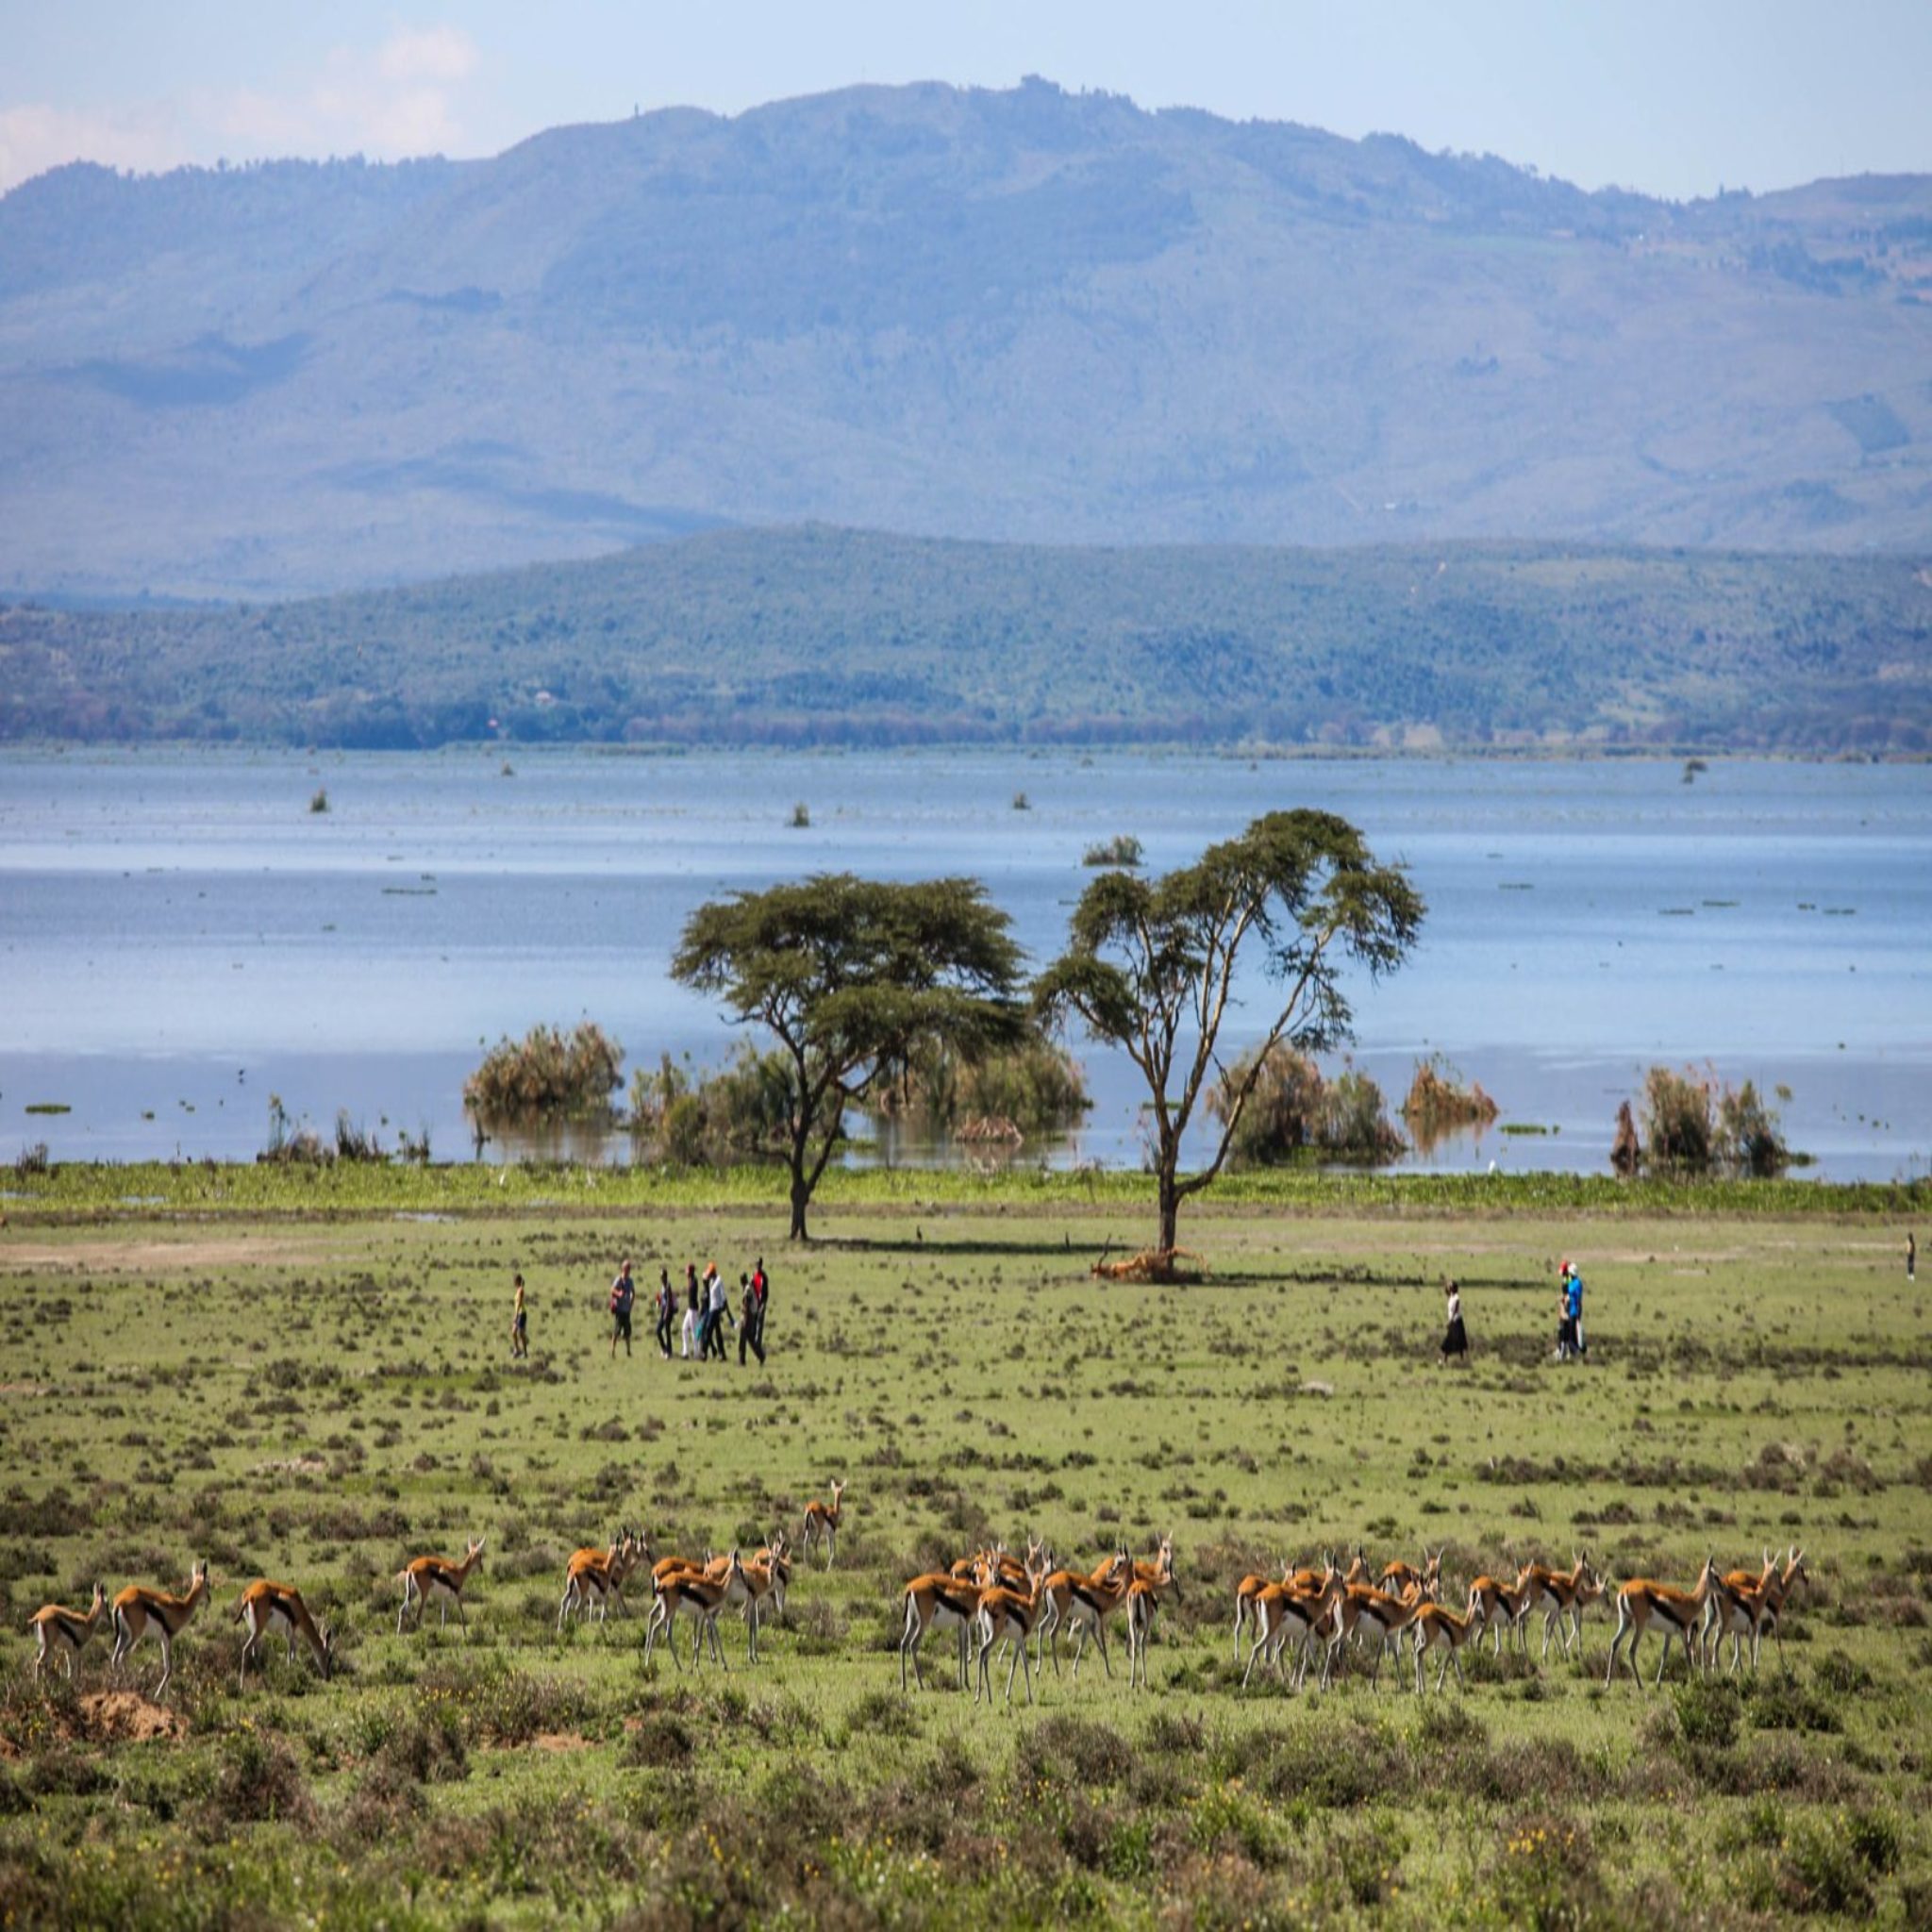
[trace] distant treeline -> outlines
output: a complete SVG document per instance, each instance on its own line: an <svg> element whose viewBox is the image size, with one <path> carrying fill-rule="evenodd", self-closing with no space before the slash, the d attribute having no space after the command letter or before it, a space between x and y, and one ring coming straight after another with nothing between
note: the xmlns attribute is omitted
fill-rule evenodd
<svg viewBox="0 0 1932 1932"><path fill-rule="evenodd" d="M1169 742L1507 749L1556 746L1918 754L1932 749L1932 573L1922 558L1443 545L1324 551L1200 546L1112 550L948 542L810 527L707 534L602 558L280 605L114 611L0 607L0 740L201 741L403 749L477 740L802 745L947 742Z"/></svg>

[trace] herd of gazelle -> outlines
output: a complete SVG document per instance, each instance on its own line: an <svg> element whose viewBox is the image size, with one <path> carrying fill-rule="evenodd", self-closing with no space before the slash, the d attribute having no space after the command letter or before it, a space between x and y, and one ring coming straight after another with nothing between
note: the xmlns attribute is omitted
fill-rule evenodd
<svg viewBox="0 0 1932 1932"><path fill-rule="evenodd" d="M749 1656L756 1662L759 1624L767 1607L782 1615L792 1565L782 1533L746 1560L737 1551L700 1562L673 1556L654 1562L648 1541L637 1530L624 1529L604 1548L580 1548L569 1559L558 1622L559 1630L573 1612L606 1619L610 1603L628 1615L622 1586L638 1567L649 1564L655 1599L646 1635L646 1654L682 1613L693 1617L693 1655L706 1633L720 1664L724 1662L715 1619L728 1603L743 1606L749 1629ZM208 1565L197 1564L183 1593L130 1586L109 1601L97 1582L88 1610L48 1604L27 1622L38 1641L33 1674L38 1680L53 1655L62 1656L70 1683L80 1653L105 1617L116 1632L110 1665L117 1668L150 1632L159 1642L164 1666L154 1694L159 1696L171 1677L173 1644L208 1595ZM240 1680L244 1689L249 1660L268 1636L282 1635L293 1663L298 1637L311 1651L325 1679L333 1674L334 1652L331 1634L315 1621L294 1586L258 1578L242 1591L234 1618L248 1628L241 1655ZM396 1624L399 1637L413 1607L418 1629L433 1599L443 1627L453 1604L465 1629L464 1585L483 1561L484 1539L477 1538L459 1560L435 1556L416 1557L396 1574L402 1596ZM845 1484L834 1482L830 1505L813 1500L804 1517L806 1549L823 1544L828 1569L833 1559Z"/></svg>
<svg viewBox="0 0 1932 1932"><path fill-rule="evenodd" d="M1374 1646L1373 1682L1386 1656L1407 1636L1413 1653L1417 1690L1424 1690L1424 1657L1439 1651L1438 1690L1452 1665L1462 1682L1461 1649L1488 1630L1499 1655L1506 1632L1513 1632L1526 1656L1530 1620L1542 1617L1542 1659L1557 1636L1565 1658L1581 1643L1583 1612L1607 1587L1581 1554L1567 1572L1527 1562L1511 1581L1486 1574L1473 1580L1460 1614L1441 1601L1441 1552L1426 1557L1423 1568L1393 1561L1374 1579L1359 1549L1345 1573L1327 1557L1320 1571L1285 1565L1279 1581L1250 1574L1237 1586L1234 1634L1237 1662L1244 1631L1251 1633L1243 1687L1258 1662L1271 1663L1286 1682L1286 1652L1296 1650L1295 1685L1302 1684L1318 1643L1323 1651L1321 1684L1325 1688L1352 1639ZM1774 1635L1783 1662L1780 1619L1786 1599L1806 1574L1804 1553L1793 1546L1781 1563L1767 1548L1760 1571L1720 1572L1712 1555L1690 1591L1641 1577L1623 1583L1614 1596L1617 1620L1605 1681L1613 1681L1620 1653L1637 1682L1636 1652L1641 1638L1654 1624L1663 1641L1657 1676L1660 1683L1673 1641L1682 1643L1686 1664L1709 1672L1728 1635L1733 1674L1739 1669L1746 1638L1754 1671L1766 1629Z"/></svg>
<svg viewBox="0 0 1932 1932"><path fill-rule="evenodd" d="M1170 1590L1180 1599L1171 1536L1162 1536L1154 1559L1136 1561L1121 1547L1091 1573L1057 1568L1042 1542L1030 1541L1024 1558L1015 1557L1001 1544L957 1560L947 1570L925 1573L904 1585L900 1657L902 1690L906 1689L908 1658L917 1683L924 1688L920 1645L932 1629L957 1632L961 1690L972 1681L975 1703L983 1691L991 1702L990 1657L1003 1641L1012 1645L1005 1695L1010 1704L1015 1675L1024 1666L1027 1699L1032 1701L1033 1651L1059 1674L1058 1639L1062 1629L1071 1634L1074 1679L1090 1634L1110 1676L1106 1629L1108 1615L1119 1608L1124 1619L1131 1685L1146 1683L1146 1652L1160 1597Z"/></svg>
<svg viewBox="0 0 1932 1932"><path fill-rule="evenodd" d="M1375 1574L1359 1548L1345 1572L1325 1557L1320 1570L1284 1564L1279 1578L1248 1574L1235 1588L1235 1661L1248 1641L1243 1689L1260 1663L1288 1682L1288 1652L1295 1652L1294 1685L1300 1687L1319 1646L1324 1688L1352 1642L1374 1649L1373 1683L1388 1655L1408 1640L1420 1692L1428 1653L1439 1652L1438 1690L1452 1666L1462 1682L1461 1649L1488 1630L1496 1655L1511 1632L1526 1656L1530 1620L1541 1616L1544 1661L1554 1636L1566 1658L1581 1643L1583 1612L1607 1587L1581 1554L1567 1572L1527 1562L1511 1580L1482 1574L1471 1583L1461 1613L1442 1603L1440 1550L1418 1567L1398 1559ZM998 1544L905 1584L899 1649L902 1690L911 1674L924 1689L921 1644L932 1629L957 1633L959 1686L991 1701L991 1657L1003 1642L1010 1646L1006 1700L1023 1668L1029 1703L1036 1659L1060 1673L1059 1637L1071 1638L1074 1681L1090 1637L1112 1676L1106 1624L1117 1609L1124 1624L1130 1688L1146 1686L1148 1647L1161 1597L1180 1593L1171 1536L1162 1536L1151 1560L1118 1548L1091 1572L1058 1568L1042 1542L1031 1541L1023 1558ZM717 1619L728 1606L742 1610L750 1661L758 1661L759 1626L769 1611L783 1615L792 1561L783 1534L754 1553L656 1557L641 1532L625 1527L605 1547L583 1547L570 1557L557 1621L629 1612L623 1587L643 1568L654 1598L643 1639L646 1659L661 1637L680 1671L674 1637L679 1616L691 1620L693 1665L708 1652L724 1666ZM1734 1674L1748 1639L1754 1671L1767 1629L1783 1651L1779 1618L1790 1591L1807 1575L1804 1553L1792 1546L1782 1562L1766 1549L1761 1570L1720 1573L1713 1555L1689 1591L1640 1577L1619 1587L1606 1684L1622 1656L1637 1682L1637 1645L1654 1624L1663 1641L1657 1679L1660 1683L1673 1643L1707 1674L1729 1637ZM50 1604L31 1618L37 1679L58 1652L72 1681L77 1656L105 1617L113 1625L115 1668L152 1632L163 1652L158 1696L171 1677L173 1642L193 1618L210 1588L204 1561L180 1594L130 1586L109 1601L98 1582L86 1611ZM334 1644L292 1586L259 1578L242 1592L234 1618L248 1628L241 1655L241 1683L265 1638L281 1634L292 1663L301 1639L326 1678L333 1673ZM475 1539L461 1559L421 1556L399 1571L398 1636L413 1606L419 1628L433 1598L444 1626L452 1604L464 1629L463 1587L483 1560L484 1539ZM834 1557L845 1483L805 1510L802 1548Z"/></svg>

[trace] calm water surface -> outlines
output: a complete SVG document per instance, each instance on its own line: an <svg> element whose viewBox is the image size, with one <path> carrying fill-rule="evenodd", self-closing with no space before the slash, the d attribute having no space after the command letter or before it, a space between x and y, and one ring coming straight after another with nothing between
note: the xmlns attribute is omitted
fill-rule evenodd
<svg viewBox="0 0 1932 1932"><path fill-rule="evenodd" d="M635 756L580 753L475 752L419 755L10 754L0 758L0 1157L44 1139L58 1157L250 1156L264 1143L269 1092L326 1129L341 1107L369 1126L429 1130L439 1158L470 1152L459 1091L483 1044L539 1022L597 1018L639 1062L664 1051L718 1060L737 1038L712 1008L669 983L666 963L684 918L707 897L828 868L904 878L967 871L983 878L1037 962L1059 946L1088 844L1132 832L1156 869L1188 860L1263 810L1307 804L1341 812L1410 869L1430 908L1420 948L1400 974L1357 991L1357 1058L1398 1100L1418 1056L1440 1050L1499 1098L1504 1121L1550 1132L1457 1138L1411 1161L1451 1167L1602 1167L1616 1108L1653 1062L1712 1064L1726 1078L1789 1088L1786 1131L1833 1178L1924 1173L1932 1147L1932 767L1721 762L1690 785L1674 763L1271 762L1138 753ZM1047 1158L1139 1163L1138 1088L1126 1063L1082 1044L1098 1106L1081 1134Z"/></svg>

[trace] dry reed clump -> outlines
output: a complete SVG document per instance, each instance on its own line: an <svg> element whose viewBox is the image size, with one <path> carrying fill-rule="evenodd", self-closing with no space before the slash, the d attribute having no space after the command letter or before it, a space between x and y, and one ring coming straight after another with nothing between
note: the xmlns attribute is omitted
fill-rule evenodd
<svg viewBox="0 0 1932 1932"><path fill-rule="evenodd" d="M1498 1105L1476 1081L1465 1085L1457 1070L1440 1055L1419 1061L1407 1093L1399 1111L1419 1141L1426 1141L1464 1127L1487 1125L1498 1117Z"/></svg>

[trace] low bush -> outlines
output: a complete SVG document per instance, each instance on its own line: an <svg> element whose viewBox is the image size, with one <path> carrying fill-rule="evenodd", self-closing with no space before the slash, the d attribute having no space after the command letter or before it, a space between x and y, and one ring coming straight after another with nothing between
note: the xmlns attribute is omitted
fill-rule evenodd
<svg viewBox="0 0 1932 1932"><path fill-rule="evenodd" d="M313 1819L314 1807L304 1774L285 1741L246 1729L225 1741L219 1757L213 1786L206 1806L211 1822L221 1824L271 1821L306 1824Z"/></svg>

